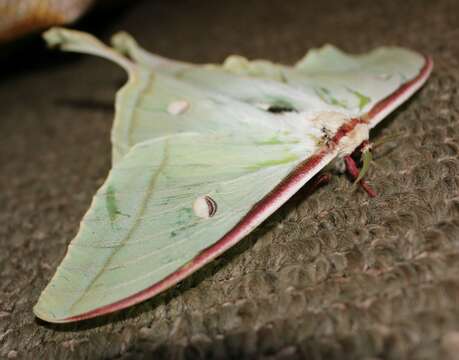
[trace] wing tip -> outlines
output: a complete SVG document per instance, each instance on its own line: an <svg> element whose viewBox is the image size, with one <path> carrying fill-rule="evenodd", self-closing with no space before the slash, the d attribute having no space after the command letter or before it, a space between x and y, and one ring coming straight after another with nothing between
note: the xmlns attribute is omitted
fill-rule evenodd
<svg viewBox="0 0 459 360"><path fill-rule="evenodd" d="M112 61L126 70L131 78L136 73L137 69L134 63L132 62L120 53L107 46L94 36L88 33L63 27L53 27L43 32L42 36L49 48L57 48L63 51L65 51L90 54L102 57Z"/></svg>
<svg viewBox="0 0 459 360"><path fill-rule="evenodd" d="M417 75L413 78L404 84L398 89L387 97L378 102L367 114L370 120L370 128L374 127L391 112L410 97L423 86L429 77L433 69L434 63L432 57L426 54L418 53L419 55L423 57L424 61Z"/></svg>
<svg viewBox="0 0 459 360"><path fill-rule="evenodd" d="M39 301L34 307L33 310L34 315L39 319L46 322L51 323L60 323L65 322L65 319L57 317L56 316L52 311L48 311L43 308L40 303Z"/></svg>

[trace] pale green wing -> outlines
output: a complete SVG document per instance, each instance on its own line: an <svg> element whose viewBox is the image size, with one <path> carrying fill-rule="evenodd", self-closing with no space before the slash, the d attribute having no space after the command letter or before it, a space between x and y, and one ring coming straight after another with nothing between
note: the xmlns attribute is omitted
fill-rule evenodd
<svg viewBox="0 0 459 360"><path fill-rule="evenodd" d="M175 272L221 238L240 221L245 214L288 175L302 161L318 150L305 143L255 143L242 137L186 133L158 138L136 145L112 169L105 183L99 190L82 222L77 236L72 240L65 258L48 286L43 292L34 310L37 316L51 322L67 321L99 308L107 307L147 288ZM206 196L215 204L213 217L205 217L196 210L196 201ZM307 176L311 177L319 170L319 166Z"/></svg>
<svg viewBox="0 0 459 360"><path fill-rule="evenodd" d="M203 69L202 77L204 81L221 81L222 85L227 84L233 91L228 93L217 91L211 86L200 86L199 81L194 82L188 78L183 80L179 74L165 71L153 71L152 67L133 63L88 34L61 28L53 28L45 33L45 38L51 46L59 46L63 50L89 53L101 56L120 64L128 71L129 79L126 85L121 88L117 94L115 119L112 131L113 155L113 163L119 161L129 150L134 145L145 140L170 134L192 131L202 133L229 133L238 135L242 132L248 136L256 134L257 139L267 141L291 133L300 138L308 133L309 120L318 114L311 111L301 114L292 114L280 117L267 111L266 103L279 104L289 102L300 108L306 106L304 95L278 83L254 79L244 79L224 71L209 68ZM248 98L247 91L254 95ZM201 77L197 72L191 75ZM180 63L176 68L184 68ZM300 122L298 118L305 120Z"/></svg>
<svg viewBox="0 0 459 360"><path fill-rule="evenodd" d="M243 66L239 56L230 56L223 65L198 65L170 60L148 52L140 47L131 36L123 32L112 37L113 46L122 54L126 54L135 62L153 70L157 74L163 74L189 84L213 94L221 94L245 104L267 111L270 106L282 106L298 112L304 112L309 113L321 111L333 111L334 107L328 105L319 98L314 91L307 93L303 89L299 89L282 82L282 76L274 65L266 61L256 61L254 66ZM246 60L247 65L251 63ZM270 71L271 66L274 70Z"/></svg>
<svg viewBox="0 0 459 360"><path fill-rule="evenodd" d="M298 124L294 126L290 124L286 127L302 133L307 130L301 120L313 118L321 113L335 111L349 117L357 117L367 113L379 103L417 75L425 62L424 57L409 50L398 48L380 48L365 55L348 55L329 45L317 50L311 50L306 57L293 67L274 64L264 60L249 61L239 56L231 56L221 66L211 65L195 65L169 60L149 53L139 47L129 35L122 33L115 36L113 41L118 53L87 34L55 27L44 35L50 44L59 45L65 50L91 53L105 57L118 63L129 72L129 81L117 94L115 122L112 130L113 158L114 164L136 143L155 137L174 133L190 131L204 133L222 132L239 133L243 128L246 133L256 133L265 128L285 130L284 121L291 122L296 117L284 112L282 116L270 113L270 109L282 109L297 114ZM386 104L384 111L369 124L371 128L402 101ZM130 61L120 54L128 54L136 63Z"/></svg>
<svg viewBox="0 0 459 360"><path fill-rule="evenodd" d="M154 73L141 69L136 74L136 80L132 84L128 83L119 93L117 97L117 111L112 132L113 154L114 164L134 145L145 140L166 135L191 131L202 133L228 133L237 134L242 131L247 134L265 134L270 137L276 132L280 133L293 129L285 122L289 119L279 119L263 110L215 92L205 90L161 73Z"/></svg>
<svg viewBox="0 0 459 360"><path fill-rule="evenodd" d="M134 60L158 71L168 73L190 82L254 104L259 103L271 104L276 102L289 105L299 111L338 111L351 116L360 116L370 111L376 104L419 75L426 62L426 58L422 55L404 48L394 47L381 47L371 52L360 55L349 55L330 45L310 50L305 57L292 67L273 63L265 60L250 61L241 56L235 55L228 57L222 65L200 66L172 61L147 52L138 46L132 38L124 33L115 37L115 47L130 55Z"/></svg>

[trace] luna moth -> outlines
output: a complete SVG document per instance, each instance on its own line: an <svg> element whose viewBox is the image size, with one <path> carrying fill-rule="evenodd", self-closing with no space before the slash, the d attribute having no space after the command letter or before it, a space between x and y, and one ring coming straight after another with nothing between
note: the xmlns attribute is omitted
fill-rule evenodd
<svg viewBox="0 0 459 360"><path fill-rule="evenodd" d="M126 32L115 35L110 48L89 34L60 28L54 28L43 34L48 44L65 50L102 56L122 66L128 73L128 81L116 94L114 126L112 130L113 166L105 182L97 192L62 262L33 309L37 317L50 322L68 322L90 318L122 309L145 300L171 287L240 241L328 164L337 159L344 159L354 177L363 185L362 173L350 156L357 149L367 155L369 131L417 90L428 78L433 66L431 58L403 48L382 47L363 55L349 55L330 45L311 51L292 67L261 60L250 61L240 56L231 56L221 64L199 65L175 61L152 54L143 49Z"/></svg>

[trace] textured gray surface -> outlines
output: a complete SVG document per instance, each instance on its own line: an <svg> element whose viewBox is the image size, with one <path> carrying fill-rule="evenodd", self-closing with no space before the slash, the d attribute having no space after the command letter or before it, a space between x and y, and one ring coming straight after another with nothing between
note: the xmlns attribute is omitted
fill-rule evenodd
<svg viewBox="0 0 459 360"><path fill-rule="evenodd" d="M425 88L375 130L374 138L396 134L398 139L376 150L377 161L368 178L381 196L372 200L359 191L353 192L347 178L335 177L330 184L309 195L305 188L250 236L217 260L163 295L113 315L76 324L56 326L36 321L30 309L58 265L94 193L106 175L110 164L109 134L114 93L125 78L121 70L103 60L40 51L34 56L26 51L38 50L41 45L25 43L26 58L7 61L0 80L1 115L0 120L0 357L63 359L138 358L211 358L412 359L455 358L459 352L459 103L457 86L459 79L459 4L455 1L257 1L146 1L119 12L115 20L96 24L94 17L80 25L107 39L112 32L124 28L149 49L170 57L197 62L219 61L232 52L286 62L296 61L308 48L330 42L349 51L365 51L380 45L399 44L433 55L435 70ZM26 70L27 61L34 65Z"/></svg>

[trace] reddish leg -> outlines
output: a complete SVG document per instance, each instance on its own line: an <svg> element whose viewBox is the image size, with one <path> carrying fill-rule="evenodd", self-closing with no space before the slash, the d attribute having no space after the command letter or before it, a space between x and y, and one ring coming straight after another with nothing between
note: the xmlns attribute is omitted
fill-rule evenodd
<svg viewBox="0 0 459 360"><path fill-rule="evenodd" d="M331 174L329 173L324 173L317 175L314 179L312 185L312 189L313 191L317 189L319 187L330 182L331 178Z"/></svg>
<svg viewBox="0 0 459 360"><path fill-rule="evenodd" d="M307 194L309 195L316 191L319 187L330 182L331 178L331 174L329 173L323 173L315 176L308 185L307 190Z"/></svg>
<svg viewBox="0 0 459 360"><path fill-rule="evenodd" d="M349 155L344 157L347 172L353 179L357 179L359 175L359 170L353 158ZM370 197L376 197L376 192L370 187L366 181L362 179L362 180L359 181L359 185L365 190Z"/></svg>

